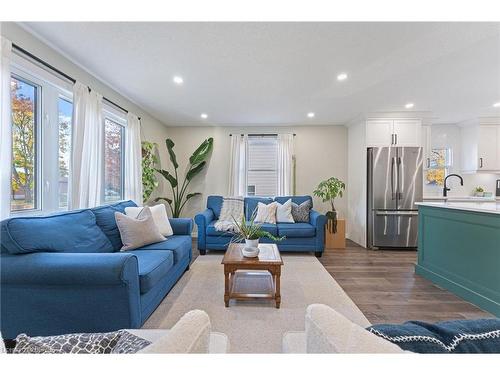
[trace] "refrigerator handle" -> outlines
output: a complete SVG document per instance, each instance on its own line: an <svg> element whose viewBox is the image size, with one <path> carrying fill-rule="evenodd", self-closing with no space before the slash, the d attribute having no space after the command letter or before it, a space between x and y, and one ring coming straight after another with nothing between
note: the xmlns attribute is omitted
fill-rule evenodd
<svg viewBox="0 0 500 375"><path fill-rule="evenodd" d="M403 197L400 186L400 179L401 173L400 169L401 165L401 158L399 155L397 158L397 187L396 198L398 199L402 199Z"/></svg>
<svg viewBox="0 0 500 375"><path fill-rule="evenodd" d="M391 160L390 178L391 180L391 194L392 200L395 200L394 183L394 171L395 157L392 157Z"/></svg>

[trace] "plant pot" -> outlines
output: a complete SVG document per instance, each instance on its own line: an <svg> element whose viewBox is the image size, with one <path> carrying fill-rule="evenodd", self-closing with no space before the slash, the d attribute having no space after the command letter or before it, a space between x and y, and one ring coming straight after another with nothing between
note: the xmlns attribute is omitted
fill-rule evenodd
<svg viewBox="0 0 500 375"><path fill-rule="evenodd" d="M259 247L258 249L259 239L252 239L254 240L249 239L245 239L245 246L242 251L243 255L246 257L257 257L259 253Z"/></svg>

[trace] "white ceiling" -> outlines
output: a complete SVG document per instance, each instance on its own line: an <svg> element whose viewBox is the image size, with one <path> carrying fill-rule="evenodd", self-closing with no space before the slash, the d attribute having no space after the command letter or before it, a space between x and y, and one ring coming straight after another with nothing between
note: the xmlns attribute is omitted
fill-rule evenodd
<svg viewBox="0 0 500 375"><path fill-rule="evenodd" d="M431 111L437 123L452 123L484 115L498 115L500 111L491 105L500 100L500 23L110 23L67 23L35 22L22 25L144 108L167 125L320 124L345 124L359 114L380 111L402 111L406 102L415 102L414 111ZM171 82L174 75L183 76L184 84L180 87ZM336 75L345 71L350 75L346 81L337 82ZM199 118L202 111L210 116L206 121ZM317 115L311 120L305 115L311 111Z"/></svg>

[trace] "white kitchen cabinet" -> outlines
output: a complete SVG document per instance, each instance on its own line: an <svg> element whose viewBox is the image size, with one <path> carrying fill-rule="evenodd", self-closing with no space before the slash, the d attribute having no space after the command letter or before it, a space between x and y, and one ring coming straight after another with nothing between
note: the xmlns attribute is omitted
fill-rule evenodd
<svg viewBox="0 0 500 375"><path fill-rule="evenodd" d="M394 120L393 131L395 136L394 145L401 147L410 147L414 146L417 147L422 146L421 139L421 133L422 125L420 120Z"/></svg>
<svg viewBox="0 0 500 375"><path fill-rule="evenodd" d="M390 146L393 142L393 120L368 120L366 123L366 139L368 147L375 147Z"/></svg>
<svg viewBox="0 0 500 375"><path fill-rule="evenodd" d="M499 126L480 126L479 129L478 152L478 169L486 171L493 171L500 170L499 159L499 140L498 140L500 128Z"/></svg>
<svg viewBox="0 0 500 375"><path fill-rule="evenodd" d="M431 126L429 125L424 125L426 126L422 126L422 144L423 150L424 170L426 170L431 167L430 166L432 147L432 135Z"/></svg>
<svg viewBox="0 0 500 375"><path fill-rule="evenodd" d="M464 127L461 132L462 160L462 172L466 173L485 172L492 172L496 173L500 172L500 125L481 125L479 126Z"/></svg>
<svg viewBox="0 0 500 375"><path fill-rule="evenodd" d="M415 119L371 119L366 121L366 141L367 147L400 146L398 147L415 146L417 147L422 146L422 127L421 120Z"/></svg>

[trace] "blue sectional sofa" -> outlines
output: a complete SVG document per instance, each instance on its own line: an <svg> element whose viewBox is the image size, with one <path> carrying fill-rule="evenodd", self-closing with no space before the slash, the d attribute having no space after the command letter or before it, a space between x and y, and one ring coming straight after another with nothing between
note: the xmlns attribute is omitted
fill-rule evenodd
<svg viewBox="0 0 500 375"><path fill-rule="evenodd" d="M106 332L124 328L139 328L152 313L188 267L192 258L192 247L191 234L193 226L191 219L170 219L174 234L165 241L148 245L132 251L120 252L122 244L114 216L115 211L123 212L126 206L137 206L131 200L115 204L46 216L19 217L6 219L0 223L1 231L0 275L1 279L1 331L4 338L13 338L20 333L45 336L76 332Z"/></svg>
<svg viewBox="0 0 500 375"><path fill-rule="evenodd" d="M284 240L277 243L278 247L281 251L300 252L315 252L316 256L320 257L324 250L324 245L326 216L318 213L317 211L311 210L309 223L289 223L263 224L261 228L276 236L287 236ZM207 250L226 250L233 236L232 232L217 232L214 226L220 215L223 200L223 196L209 196L207 199L207 208L202 212L195 216L195 221L198 227L198 248L201 255L205 254ZM295 203L300 204L308 200L312 201L311 196L285 196L272 198L266 197L244 197L244 207L246 219L249 219L257 206L258 202L262 202L266 204L276 201L283 205L289 198ZM274 241L264 238L260 241L266 243Z"/></svg>

